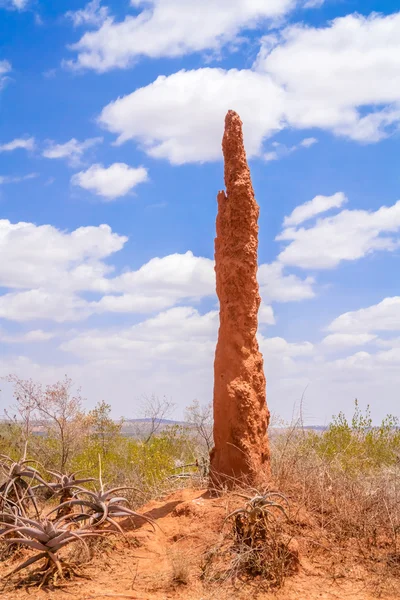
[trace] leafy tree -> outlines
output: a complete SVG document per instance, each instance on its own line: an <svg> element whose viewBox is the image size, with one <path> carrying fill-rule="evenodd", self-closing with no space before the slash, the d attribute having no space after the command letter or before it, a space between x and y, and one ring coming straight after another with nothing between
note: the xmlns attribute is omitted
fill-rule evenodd
<svg viewBox="0 0 400 600"><path fill-rule="evenodd" d="M89 412L89 416L91 431L91 438L97 443L100 448L101 453L103 457L107 456L121 433L123 423L123 419L117 422L114 421L111 417L111 405L106 403L103 399L103 401L99 401L93 410Z"/></svg>

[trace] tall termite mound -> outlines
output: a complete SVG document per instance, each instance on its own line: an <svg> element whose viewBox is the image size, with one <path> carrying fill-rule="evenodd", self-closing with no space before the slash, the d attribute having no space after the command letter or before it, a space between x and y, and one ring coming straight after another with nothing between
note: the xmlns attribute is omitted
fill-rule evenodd
<svg viewBox="0 0 400 600"><path fill-rule="evenodd" d="M214 366L214 447L211 453L211 485L229 485L238 480L251 484L261 481L269 471L269 447L267 433L269 414L266 402L266 382L263 366L263 360L256 337L260 299L257 277L258 230L259 207L255 199L243 141L242 123L238 114L230 110L226 116L222 147L225 164L224 174L226 190L218 193L218 212L216 224L217 235L215 241L215 264L217 292L220 303L220 324Z"/></svg>

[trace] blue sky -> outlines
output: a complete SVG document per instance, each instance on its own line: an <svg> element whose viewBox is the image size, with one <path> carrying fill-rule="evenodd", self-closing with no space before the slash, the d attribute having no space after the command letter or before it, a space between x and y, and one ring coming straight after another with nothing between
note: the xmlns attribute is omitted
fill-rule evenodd
<svg viewBox="0 0 400 600"><path fill-rule="evenodd" d="M115 416L137 414L143 394L165 396L175 401L177 417L195 397L205 403L212 398L213 359L218 323L218 306L214 291L213 258L217 191L223 187L221 144L224 116L229 107L240 113L260 214L259 279L263 303L260 315L259 340L265 359L270 410L289 420L305 388L305 421L322 424L340 410L351 412L354 398L370 406L376 420L388 412L397 413L400 357L399 230L400 17L398 2L342 0L153 0L94 1L0 0L0 345L0 375L12 373L50 383L68 373L81 388L89 408L102 398L112 404ZM5 384L0 399L3 408L10 403L10 390Z"/></svg>

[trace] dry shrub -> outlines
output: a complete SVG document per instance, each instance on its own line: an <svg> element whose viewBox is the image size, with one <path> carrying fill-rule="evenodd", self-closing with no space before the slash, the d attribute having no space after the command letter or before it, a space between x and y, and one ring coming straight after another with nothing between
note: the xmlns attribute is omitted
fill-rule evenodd
<svg viewBox="0 0 400 600"><path fill-rule="evenodd" d="M102 562L106 562L107 557L116 549L116 539L109 537L97 537L95 538L89 538L86 543L89 549L89 558L80 544L71 547L68 552L67 557L68 562L78 565L85 565L95 557L100 558Z"/></svg>
<svg viewBox="0 0 400 600"><path fill-rule="evenodd" d="M207 552L202 568L202 579L209 583L221 583L229 581L237 585L240 581L249 583L255 580L257 584L265 589L278 588L282 587L287 576L294 574L299 568L299 553L297 543L290 534L290 525L287 520L287 501L281 494L274 492L267 492L250 497L242 492L236 495L248 498L247 504L230 513L224 521L230 524L225 534L221 534L221 540L217 545Z"/></svg>
<svg viewBox="0 0 400 600"><path fill-rule="evenodd" d="M191 566L190 561L188 554L184 550L180 549L174 549L170 554L169 558L171 566L171 583L174 585L187 585L189 582L191 570Z"/></svg>
<svg viewBox="0 0 400 600"><path fill-rule="evenodd" d="M356 568L357 572L369 573L371 585L378 586L381 591L385 578L400 577L400 466L393 459L392 463L371 461L361 433L345 427L336 431L334 437L331 430L318 436L298 426L294 426L272 436L273 478L279 489L289 497L296 508L292 512L293 533L299 538L303 538L305 551L313 558L322 559L327 571L333 574L338 570L347 575ZM343 435L350 436L350 442L346 446L335 449L334 442ZM329 452L321 452L321 448L329 441ZM367 427L365 434L371 437L371 428ZM376 454L376 449L371 445L372 451ZM351 439L352 435L357 436L356 440ZM393 436L398 436L395 428Z"/></svg>

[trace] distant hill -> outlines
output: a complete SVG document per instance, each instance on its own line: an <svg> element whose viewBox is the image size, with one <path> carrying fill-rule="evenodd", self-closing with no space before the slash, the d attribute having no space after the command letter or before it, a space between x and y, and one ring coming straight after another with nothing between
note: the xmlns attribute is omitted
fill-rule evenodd
<svg viewBox="0 0 400 600"><path fill-rule="evenodd" d="M189 427L189 423L183 421L179 421L166 419L156 419L157 423L161 423L163 425L188 425ZM151 423L153 419L149 418L140 418L138 419L124 419L124 423L134 423L138 424L143 423Z"/></svg>

